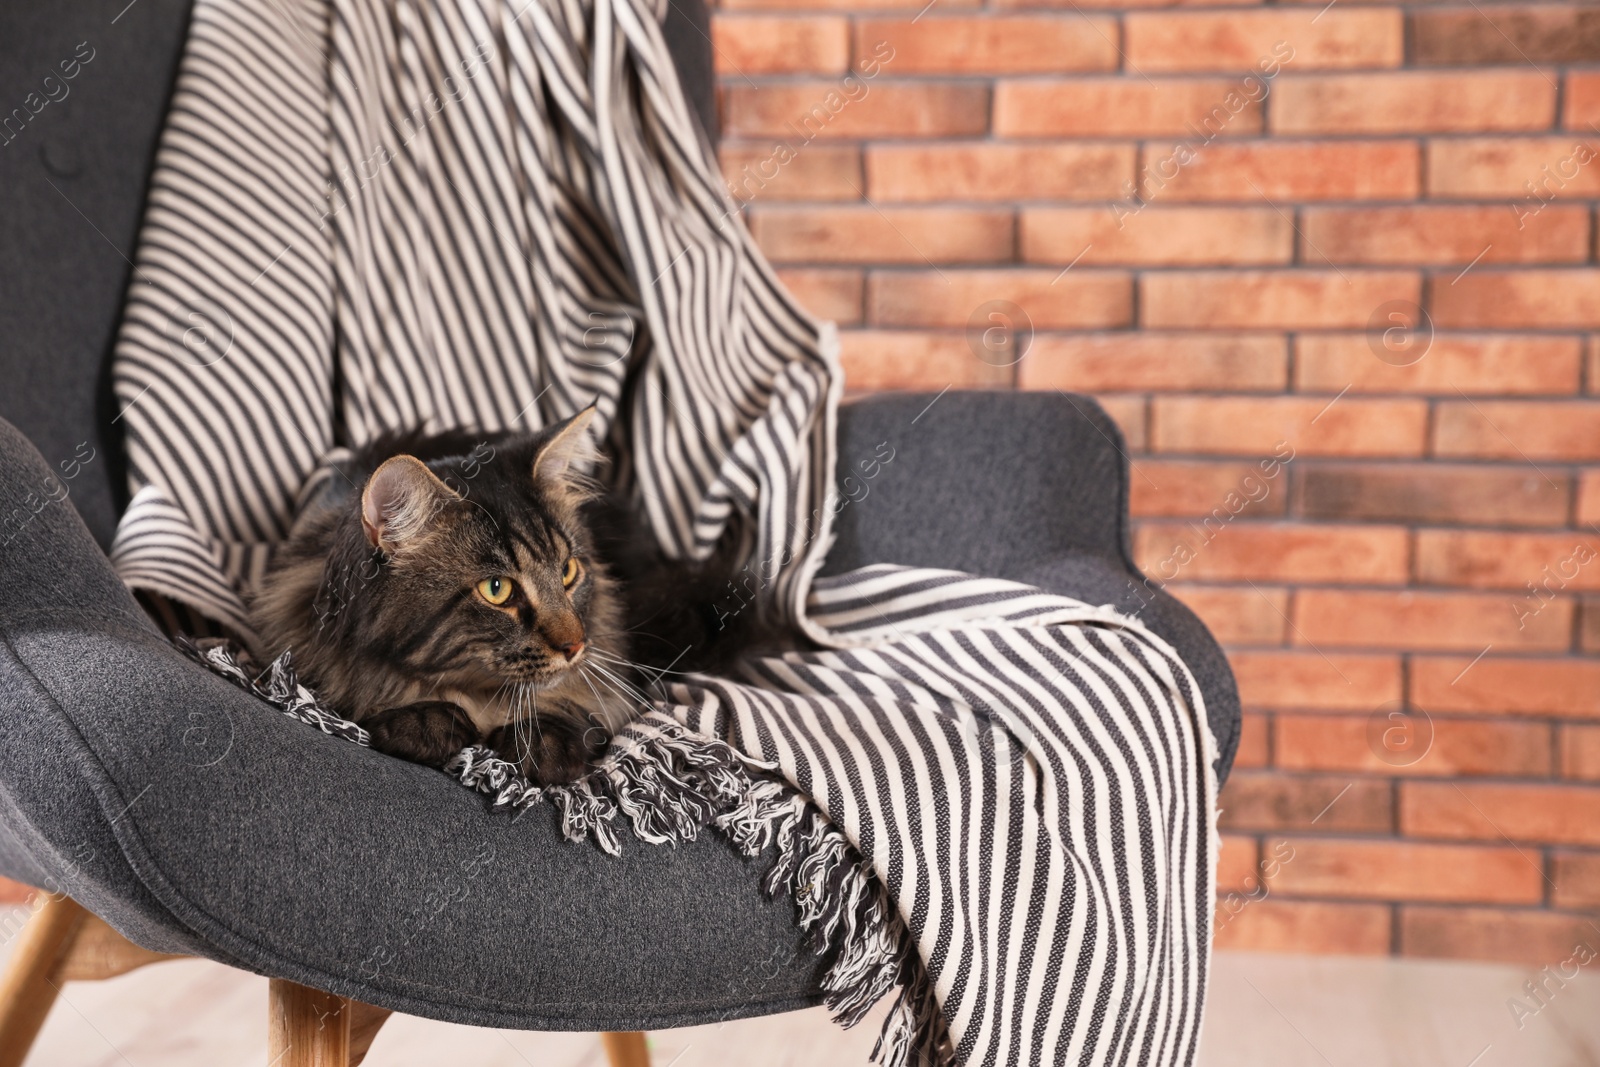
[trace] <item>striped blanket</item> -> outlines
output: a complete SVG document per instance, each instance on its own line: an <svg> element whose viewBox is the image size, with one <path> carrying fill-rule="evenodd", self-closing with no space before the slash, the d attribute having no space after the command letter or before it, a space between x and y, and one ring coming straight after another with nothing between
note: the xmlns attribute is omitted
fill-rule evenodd
<svg viewBox="0 0 1600 1067"><path fill-rule="evenodd" d="M710 822L752 853L777 845L767 888L791 891L819 947L832 952L828 998L845 1023L897 989L879 1053L888 1062L1180 1064L1194 1058L1205 985L1214 861L1214 749L1198 690L1173 650L1131 618L1005 581L884 565L818 581L834 508L834 419L841 382L831 329L800 311L754 247L718 178L711 149L688 110L648 0L199 0L159 152L113 371L134 494L112 550L125 581L252 639L244 608L304 489L335 450L394 427L535 428L593 403L618 463L610 478L637 501L669 554L704 558L735 514L748 519L750 572L762 603L824 650L748 661L735 678L684 677L612 745L597 774L571 788L540 791L483 750L466 750L451 769L503 805L555 801L568 831L615 849L618 824L647 841L680 840ZM267 686L236 676L296 716L359 741L278 663Z"/></svg>

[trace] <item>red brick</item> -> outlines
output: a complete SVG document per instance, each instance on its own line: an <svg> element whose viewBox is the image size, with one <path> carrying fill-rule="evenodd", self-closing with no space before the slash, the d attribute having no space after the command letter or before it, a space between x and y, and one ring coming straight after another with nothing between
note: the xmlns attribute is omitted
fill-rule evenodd
<svg viewBox="0 0 1600 1067"><path fill-rule="evenodd" d="M963 142L939 144L894 144L869 146L866 157L867 195L880 202L957 200L972 201L1047 199L1056 200L1104 200L1117 198L1133 178L1136 148L1129 144L1028 143L1008 144Z"/></svg>
<svg viewBox="0 0 1600 1067"><path fill-rule="evenodd" d="M1281 515L1284 511L1286 495L1284 482L1277 480L1283 467L1260 466L1260 462L1210 462L1179 460L1139 459L1132 464L1130 509L1134 517L1202 516L1210 514L1231 493L1256 497L1251 506L1264 515ZM1023 377L1027 380L1026 362Z"/></svg>
<svg viewBox="0 0 1600 1067"><path fill-rule="evenodd" d="M1579 597L1579 649L1586 653L1600 652L1600 597L1592 596ZM1560 567L1552 568L1558 579ZM1541 585L1550 580L1541 577ZM1569 572L1572 564L1568 563L1566 568ZM1550 581L1550 587L1554 588L1554 581Z"/></svg>
<svg viewBox="0 0 1600 1067"><path fill-rule="evenodd" d="M1328 399L1295 397L1228 397L1178 396L1153 399L1153 450L1165 452L1195 452L1228 455L1271 453L1278 444L1287 442L1297 456L1421 455L1428 409L1423 401L1395 399L1343 399L1331 404Z"/></svg>
<svg viewBox="0 0 1600 1067"><path fill-rule="evenodd" d="M862 320L864 282L862 272L853 270L792 268L777 271L779 279L807 311L821 319L832 320L844 325L856 324Z"/></svg>
<svg viewBox="0 0 1600 1067"><path fill-rule="evenodd" d="M1420 151L1414 143L1393 141L1253 141L1245 143L1212 143L1186 164L1166 144L1145 148L1141 161L1141 192L1151 201L1243 201L1259 203L1263 197L1275 202L1334 200L1409 199L1418 196L1421 179Z"/></svg>
<svg viewBox="0 0 1600 1067"><path fill-rule="evenodd" d="M1159 580L1241 580L1349 583L1405 583L1408 565L1408 530L1392 526L1316 526L1299 524L1241 521L1223 523L1214 520L1203 523L1142 523L1134 540L1135 559L1144 570ZM1247 502L1239 514L1248 518Z"/></svg>
<svg viewBox="0 0 1600 1067"><path fill-rule="evenodd" d="M1477 269L1447 284L1436 278L1430 286L1429 310L1437 327L1508 327L1529 326L1545 329L1568 327L1600 327L1600 269L1494 271Z"/></svg>
<svg viewBox="0 0 1600 1067"><path fill-rule="evenodd" d="M1013 255L1013 219L1009 210L895 207L879 209L869 206L798 208L758 205L751 212L750 231L773 262L898 263L921 266L936 263L976 263L1008 260Z"/></svg>
<svg viewBox="0 0 1600 1067"><path fill-rule="evenodd" d="M1265 0L1183 0L995 0L991 6L1002 8L1054 8L1091 10L1108 8L1115 9L1222 6L1233 7L1261 3Z"/></svg>
<svg viewBox="0 0 1600 1067"><path fill-rule="evenodd" d="M1220 834L1221 847L1218 857L1217 886L1218 892L1246 890L1256 885L1259 877L1258 860L1258 842L1254 837L1234 834Z"/></svg>
<svg viewBox="0 0 1600 1067"><path fill-rule="evenodd" d="M885 82L852 79L784 82L756 87L741 83L724 88L724 135L733 138L784 138L800 152L811 139L881 137L945 137L986 133L990 97L985 87L965 82Z"/></svg>
<svg viewBox="0 0 1600 1067"><path fill-rule="evenodd" d="M1565 648L1570 642L1573 604L1559 600L1548 604L1534 616L1519 619L1504 595L1408 591L1347 591L1303 589L1297 593L1292 618L1297 629L1291 640L1324 648L1376 648L1442 651L1455 650L1481 651L1487 643L1504 650L1549 650ZM1417 705L1432 710L1427 701L1419 700Z"/></svg>
<svg viewBox="0 0 1600 1067"><path fill-rule="evenodd" d="M1566 778L1600 782L1600 725L1568 724L1560 726L1561 774Z"/></svg>
<svg viewBox="0 0 1600 1067"><path fill-rule="evenodd" d="M777 144L753 144L724 145L719 152L725 181L731 195L742 203L782 201L855 201L860 199L862 184L860 151L856 148L818 144L808 145L795 153Z"/></svg>
<svg viewBox="0 0 1600 1067"><path fill-rule="evenodd" d="M1376 208L1311 208L1303 212L1301 224L1301 256L1305 261L1381 265L1425 264L1430 265L1507 262L1518 263L1581 262L1588 258L1589 216L1587 207L1553 206L1521 220L1501 206L1417 206Z"/></svg>
<svg viewBox="0 0 1600 1067"><path fill-rule="evenodd" d="M1255 589L1181 584L1168 584L1165 590L1176 596L1200 617L1217 641L1226 646L1250 645L1259 646L1281 645L1284 641L1288 606L1288 592L1280 587Z"/></svg>
<svg viewBox="0 0 1600 1067"><path fill-rule="evenodd" d="M1167 265L1196 266L1289 263L1293 255L1294 235L1291 220L1271 208L1165 208L1126 202L1108 207L1023 209L1021 223L1022 256L1027 261L1067 264L1077 260L1086 265Z"/></svg>
<svg viewBox="0 0 1600 1067"><path fill-rule="evenodd" d="M1419 583L1514 590L1514 602L1521 602L1530 583L1536 586L1540 600L1561 592L1600 589L1600 537L1581 531L1551 533L1445 530L1421 530L1416 535L1416 572Z"/></svg>
<svg viewBox="0 0 1600 1067"><path fill-rule="evenodd" d="M994 134L1003 137L1133 137L1185 135L1238 87L1238 81L1227 79L1082 78L1049 80L1002 80L996 84L994 102ZM1237 136L1261 131L1261 105L1252 103L1219 127L1222 136Z"/></svg>
<svg viewBox="0 0 1600 1067"><path fill-rule="evenodd" d="M1474 4L1472 8L1412 12L1409 17L1414 63L1420 66L1459 66L1468 65L1591 62L1600 58L1600 10L1569 4L1530 4L1488 7Z"/></svg>
<svg viewBox="0 0 1600 1067"><path fill-rule="evenodd" d="M1588 944L1592 950L1600 945L1591 920L1583 916L1540 911L1476 908L1403 907L1400 911L1400 952L1404 956L1522 962L1534 966L1565 967L1569 974L1579 965L1573 957L1577 944Z"/></svg>
<svg viewBox="0 0 1600 1067"><path fill-rule="evenodd" d="M1600 335L1596 335L1589 338L1585 360L1584 379L1586 383L1586 392L1593 394L1600 393Z"/></svg>
<svg viewBox="0 0 1600 1067"><path fill-rule="evenodd" d="M717 7L723 10L746 11L764 10L787 14L797 10L839 11L854 14L861 9L860 0L718 0ZM908 10L914 13L926 5L927 0L873 0L873 10ZM980 6L980 0L940 0L941 7L964 8Z"/></svg>
<svg viewBox="0 0 1600 1067"><path fill-rule="evenodd" d="M997 368L976 358L962 335L942 332L937 333L872 330L847 330L840 332L841 356L846 388L852 391L866 391L922 389L936 391L948 387L977 388L1009 385L1009 369Z"/></svg>
<svg viewBox="0 0 1600 1067"><path fill-rule="evenodd" d="M1600 460L1600 401L1484 401L1444 400L1437 405L1433 431L1434 451L1437 456L1484 459L1569 460ZM1596 301L1600 301L1600 273L1597 277Z"/></svg>
<svg viewBox="0 0 1600 1067"><path fill-rule="evenodd" d="M1122 433L1128 449L1135 452L1145 450L1147 439L1147 402L1143 396L1123 394L1098 394L1094 398L1118 426Z"/></svg>
<svg viewBox="0 0 1600 1067"><path fill-rule="evenodd" d="M1428 195L1439 198L1465 198L1506 197L1513 201L1504 208L1514 218L1527 218L1547 200L1566 198L1591 198L1600 193L1600 167L1593 158L1600 155L1600 138L1547 136L1524 138L1454 138L1429 140L1426 151Z"/></svg>
<svg viewBox="0 0 1600 1067"><path fill-rule="evenodd" d="M1235 917L1216 919L1215 948L1234 951L1279 951L1322 954L1387 955L1390 943L1390 908L1385 905L1282 900L1270 897L1244 906Z"/></svg>
<svg viewBox="0 0 1600 1067"><path fill-rule="evenodd" d="M1591 525L1600 525L1600 471L1589 470L1581 473L1577 507L1577 520L1580 524Z"/></svg>
<svg viewBox="0 0 1600 1067"><path fill-rule="evenodd" d="M1600 124L1600 72L1568 71L1567 76L1563 125L1571 129L1589 129Z"/></svg>
<svg viewBox="0 0 1600 1067"><path fill-rule="evenodd" d="M1550 727L1544 724L1487 722L1431 717L1432 738L1424 754L1413 763L1397 766L1379 757L1373 747L1367 715L1277 715L1274 725L1273 764L1285 770L1329 771L1447 777L1480 775L1542 777L1550 773Z"/></svg>
<svg viewBox="0 0 1600 1067"><path fill-rule="evenodd" d="M1022 388L1090 391L1121 390L1178 391L1224 389L1239 391L1281 391L1287 374L1284 339L1268 334L1138 333L1039 335L1019 369L1019 384ZM1208 511L1220 500L1220 494L1203 510Z"/></svg>
<svg viewBox="0 0 1600 1067"><path fill-rule="evenodd" d="M1578 647L1580 651L1587 653L1600 652L1600 597L1592 596L1580 596L1578 609L1579 619ZM1571 564L1567 564L1570 571Z"/></svg>
<svg viewBox="0 0 1600 1067"><path fill-rule="evenodd" d="M1388 832L1393 825L1392 791L1387 781L1373 778L1352 780L1345 776L1286 775L1273 771L1232 773L1218 799L1220 827L1235 830L1268 830L1313 829L1323 832Z"/></svg>
<svg viewBox="0 0 1600 1067"><path fill-rule="evenodd" d="M1467 73L1431 73L1413 72L1307 76L1283 75L1274 89L1270 126L1274 133L1350 133L1463 132L1546 129L1554 122L1556 93L1555 82L1539 71L1497 70Z"/></svg>
<svg viewBox="0 0 1600 1067"><path fill-rule="evenodd" d="M1301 329L1365 327L1379 305L1396 300L1420 304L1420 280L1413 273L1388 271L1177 271L1143 275L1139 281L1143 325L1150 327L1267 328Z"/></svg>
<svg viewBox="0 0 1600 1067"><path fill-rule="evenodd" d="M1600 853L1561 851L1552 856L1552 904L1556 907L1600 911Z"/></svg>
<svg viewBox="0 0 1600 1067"><path fill-rule="evenodd" d="M1466 523L1517 526L1564 525L1571 495L1571 478L1551 470L1543 477L1532 469L1421 463L1415 464L1307 466L1294 485L1292 512L1309 518L1428 523Z"/></svg>
<svg viewBox="0 0 1600 1067"><path fill-rule="evenodd" d="M1400 786L1400 830L1408 836L1470 840L1551 843L1575 845L1600 845L1600 788L1574 785L1434 782L1403 782Z"/></svg>
<svg viewBox="0 0 1600 1067"><path fill-rule="evenodd" d="M1229 654L1243 704L1248 707L1324 710L1347 709L1368 711L1401 697L1401 669L1398 655L1355 655L1344 653L1319 654L1309 651L1236 651Z"/></svg>
<svg viewBox="0 0 1600 1067"><path fill-rule="evenodd" d="M1116 20L1109 16L1085 16L1074 13L1057 15L1013 15L989 17L958 17L924 16L915 20L860 18L855 25L856 55L870 54L876 42L887 41L893 47L893 58L884 64L896 77L912 74L1017 74L1116 70L1118 63Z"/></svg>
<svg viewBox="0 0 1600 1067"><path fill-rule="evenodd" d="M873 271L867 281L868 320L880 325L967 328L976 317L981 325L987 321L979 309L993 301L1006 301L1019 307L1027 318L1010 325L1019 329L1029 320L1035 329L1116 327L1128 325L1132 315L1132 281L1126 273L1098 271L1072 272L1064 276L1050 270L947 270L939 271ZM1091 386L1080 382L1077 388L1090 391Z"/></svg>
<svg viewBox="0 0 1600 1067"><path fill-rule="evenodd" d="M1404 57L1402 16L1398 10L1330 10L1311 23L1301 11L1263 9L1246 11L1137 13L1125 16L1124 46L1129 68L1146 72L1223 71L1269 72L1275 75L1279 69L1308 70L1346 68L1399 67Z"/></svg>
<svg viewBox="0 0 1600 1067"><path fill-rule="evenodd" d="M718 13L712 20L712 40L716 67L719 72L742 75L785 73L844 73L849 65L848 20L841 16L790 17L786 16L732 16Z"/></svg>
<svg viewBox="0 0 1600 1067"><path fill-rule="evenodd" d="M1434 335L1421 360L1406 366L1396 366L1376 358L1371 334L1306 334L1298 335L1295 344L1295 388L1301 391L1337 393L1347 388L1354 393L1407 393L1452 395L1459 391L1475 394L1569 394L1578 391L1581 347L1577 338L1534 335Z"/></svg>
<svg viewBox="0 0 1600 1067"><path fill-rule="evenodd" d="M1293 5L1313 15L1325 5L1325 0L1278 0L1286 6ZM1356 3L1366 5L1392 3L1392 0L1341 0L1341 7L1344 2ZM1454 0L1415 0L1415 4L1408 4L1407 6L1442 4L1452 3Z"/></svg>
<svg viewBox="0 0 1600 1067"><path fill-rule="evenodd" d="M1235 769L1258 769L1268 766L1270 755L1270 735L1269 716L1247 711L1242 713L1239 740L1235 753L1233 765Z"/></svg>
<svg viewBox="0 0 1600 1067"><path fill-rule="evenodd" d="M1504 657L1490 653L1473 664L1472 657L1413 657L1409 674L1409 702L1432 712L1471 712L1498 715L1535 715L1543 717L1600 718L1600 661L1563 658Z"/></svg>
<svg viewBox="0 0 1600 1067"><path fill-rule="evenodd" d="M1328 839L1302 837L1292 841L1296 857L1281 868L1274 888L1286 895L1330 896L1350 899L1483 902L1494 903L1537 903L1542 897L1542 873L1512 847ZM1264 846L1270 851L1278 839L1268 839Z"/></svg>

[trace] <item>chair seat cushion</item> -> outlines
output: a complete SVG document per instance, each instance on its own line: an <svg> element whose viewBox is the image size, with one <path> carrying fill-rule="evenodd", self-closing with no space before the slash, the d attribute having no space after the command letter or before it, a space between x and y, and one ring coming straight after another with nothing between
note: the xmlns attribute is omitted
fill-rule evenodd
<svg viewBox="0 0 1600 1067"><path fill-rule="evenodd" d="M551 805L504 813L445 775L323 734L197 668L151 630L106 620L66 617L10 635L4 686L7 718L56 719L67 729L32 756L60 763L55 773L87 777L99 816L110 826L116 848L98 850L92 868L122 857L163 908L228 961L399 1010L474 1024L533 1029L639 1029L784 1010L816 1003L822 960L801 946L790 900L767 900L757 887L764 863L742 859L713 829L680 847L655 847L625 836L620 858L563 838ZM90 904L116 926L120 905L102 900ZM41 816L20 796L21 814Z"/></svg>

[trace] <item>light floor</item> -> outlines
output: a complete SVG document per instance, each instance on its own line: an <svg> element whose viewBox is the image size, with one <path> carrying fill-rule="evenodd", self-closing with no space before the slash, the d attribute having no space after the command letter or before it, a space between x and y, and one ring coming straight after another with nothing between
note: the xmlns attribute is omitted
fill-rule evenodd
<svg viewBox="0 0 1600 1067"><path fill-rule="evenodd" d="M1199 1064L1214 1067L1600 1067L1600 960L1550 995L1540 1012L1517 1019L1507 1006L1534 970L1515 966L1361 958L1218 953ZM205 961L185 960L155 965L114 980L67 985L28 1061L29 1067L224 1067L264 1064L266 980ZM880 1017L876 1015L852 1033L839 1030L821 1010L658 1033L651 1037L655 1067L847 1067L866 1064ZM594 1035L481 1030L396 1015L384 1026L366 1062L373 1067L603 1067L604 1058Z"/></svg>

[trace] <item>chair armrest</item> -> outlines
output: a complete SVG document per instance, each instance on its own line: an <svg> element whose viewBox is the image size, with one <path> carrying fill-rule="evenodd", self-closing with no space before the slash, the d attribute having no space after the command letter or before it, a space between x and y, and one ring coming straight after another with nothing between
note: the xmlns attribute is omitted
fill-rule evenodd
<svg viewBox="0 0 1600 1067"><path fill-rule="evenodd" d="M863 399L840 407L837 478L847 499L835 520L836 542L821 573L834 574L872 563L896 562L1014 579L1045 557L1086 554L1126 560L1127 467L1120 431L1092 399L1056 393L949 392L944 394L890 394ZM892 459L883 463L879 450L892 448Z"/></svg>
<svg viewBox="0 0 1600 1067"><path fill-rule="evenodd" d="M835 520L836 539L820 572L828 576L877 562L933 567L1019 581L1094 604L1109 604L1138 617L1175 647L1196 678L1219 749L1218 772L1225 779L1237 747L1240 709L1235 681L1220 646L1195 614L1139 571L1130 554L1128 530L1129 461L1119 429L1092 398L1059 393L953 392L873 396L840 407L837 475L845 502Z"/></svg>

